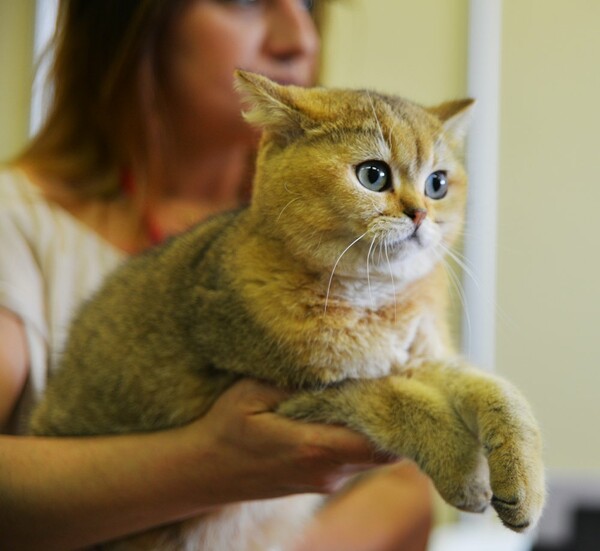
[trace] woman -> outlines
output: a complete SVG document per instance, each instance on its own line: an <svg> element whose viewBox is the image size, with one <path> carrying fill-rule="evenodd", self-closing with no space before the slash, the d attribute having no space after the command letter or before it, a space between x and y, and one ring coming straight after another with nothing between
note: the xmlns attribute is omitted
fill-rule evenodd
<svg viewBox="0 0 600 551"><path fill-rule="evenodd" d="M46 124L11 168L0 175L0 422L7 434L0 438L0 549L75 549L192 516L225 503L312 491L330 493L350 473L362 470L379 461L365 439L343 428L295 423L270 413L284 393L248 380L240 382L223 395L205 417L187 426L160 433L86 439L31 438L17 435L53 369L72 311L127 254L139 252L210 214L247 200L257 135L240 119L240 102L231 85L235 67L259 72L281 82L310 85L316 74L318 39L309 4L296 0L64 0L61 5L54 66L54 98ZM413 466L401 464L334 501L310 530L305 549L346 550L424 549L430 518L429 485ZM361 528L360 519L344 519L366 508L375 514L379 539L360 544L349 528ZM337 526L341 521L351 543L342 541Z"/></svg>

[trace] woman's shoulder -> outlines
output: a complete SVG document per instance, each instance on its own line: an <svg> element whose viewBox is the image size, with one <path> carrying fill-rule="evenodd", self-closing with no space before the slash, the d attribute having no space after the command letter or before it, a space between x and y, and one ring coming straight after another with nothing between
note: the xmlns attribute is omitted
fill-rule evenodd
<svg viewBox="0 0 600 551"><path fill-rule="evenodd" d="M71 315L78 307L102 282L104 278L122 262L124 255L58 205L47 199L42 189L29 179L26 172L11 168L0 170L0 306L10 311L24 322L31 361L30 370L34 376L30 378L23 411L28 411L30 398L39 396L43 391L48 370L56 367L58 359L57 352L62 349Z"/></svg>
<svg viewBox="0 0 600 551"><path fill-rule="evenodd" d="M5 219L9 220L30 223L25 225L47 228L47 224L55 221L56 216L61 216L60 211L56 209L56 205L49 201L42 190L32 179L25 169L17 167L2 167L0 171L0 211Z"/></svg>
<svg viewBox="0 0 600 551"><path fill-rule="evenodd" d="M30 242L40 232L44 233L49 231L52 219L50 206L43 196L40 189L33 184L22 170L16 168L0 169L0 240L10 236L16 234Z"/></svg>
<svg viewBox="0 0 600 551"><path fill-rule="evenodd" d="M85 247L80 246L92 242L100 249L106 249L106 254L117 257L124 255L113 246L104 240L89 227L81 222L68 211L57 203L48 199L42 188L31 178L26 170L16 167L0 169L0 214L6 223L18 229L21 234L28 239L40 244L55 245L59 242L63 244L72 242L76 252L84 253Z"/></svg>
<svg viewBox="0 0 600 551"><path fill-rule="evenodd" d="M0 169L0 206L4 209L16 206L28 206L45 202L40 190L31 181L23 170L15 167L4 167Z"/></svg>

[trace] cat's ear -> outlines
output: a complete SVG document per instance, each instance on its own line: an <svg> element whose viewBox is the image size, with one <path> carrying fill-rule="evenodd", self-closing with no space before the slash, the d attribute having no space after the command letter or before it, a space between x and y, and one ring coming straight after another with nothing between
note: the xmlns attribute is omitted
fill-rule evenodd
<svg viewBox="0 0 600 551"><path fill-rule="evenodd" d="M244 71L238 70L234 74L236 90L241 93L242 97L248 108L242 113L245 120L251 124L260 128L271 132L283 138L290 139L312 126L309 119L299 108L296 101L296 96L302 93L302 89L294 86L282 86L261 75Z"/></svg>
<svg viewBox="0 0 600 551"><path fill-rule="evenodd" d="M469 98L460 100L446 102L434 107L428 108L428 111L440 119L446 132L459 143L463 142L466 136L468 128L472 118L475 103L474 99Z"/></svg>

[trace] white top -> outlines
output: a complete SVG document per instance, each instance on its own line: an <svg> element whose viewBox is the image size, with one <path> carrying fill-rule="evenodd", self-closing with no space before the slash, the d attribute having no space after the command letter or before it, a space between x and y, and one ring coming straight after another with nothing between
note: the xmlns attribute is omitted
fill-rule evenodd
<svg viewBox="0 0 600 551"><path fill-rule="evenodd" d="M44 391L49 376L56 367L58 356L64 344L70 321L79 304L97 288L107 274L113 270L126 256L62 208L45 200L41 192L20 170L0 171L0 306L12 311L24 322L30 361L29 374L24 393L19 403L11 432L21 433L29 413Z"/></svg>

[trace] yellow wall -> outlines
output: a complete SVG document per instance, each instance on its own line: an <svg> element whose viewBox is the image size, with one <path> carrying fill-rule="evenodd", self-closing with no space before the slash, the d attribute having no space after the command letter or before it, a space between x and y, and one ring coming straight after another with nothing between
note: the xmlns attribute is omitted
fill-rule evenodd
<svg viewBox="0 0 600 551"><path fill-rule="evenodd" d="M0 0L0 161L16 153L25 142L28 134L29 110L31 96L30 91L32 81L33 35L35 4L35 0Z"/></svg>
<svg viewBox="0 0 600 551"><path fill-rule="evenodd" d="M499 307L497 368L519 385L531 400L543 424L549 467L556 469L582 469L600 471L600 302L600 180L598 164L600 145L600 2L594 0L506 0L504 9L501 160L498 268L498 299Z"/></svg>
<svg viewBox="0 0 600 551"><path fill-rule="evenodd" d="M391 93L397 93L424 104L429 104L464 95L466 90L467 20L468 0L338 0L333 2L329 24L325 38L323 80L327 85L369 87Z"/></svg>

